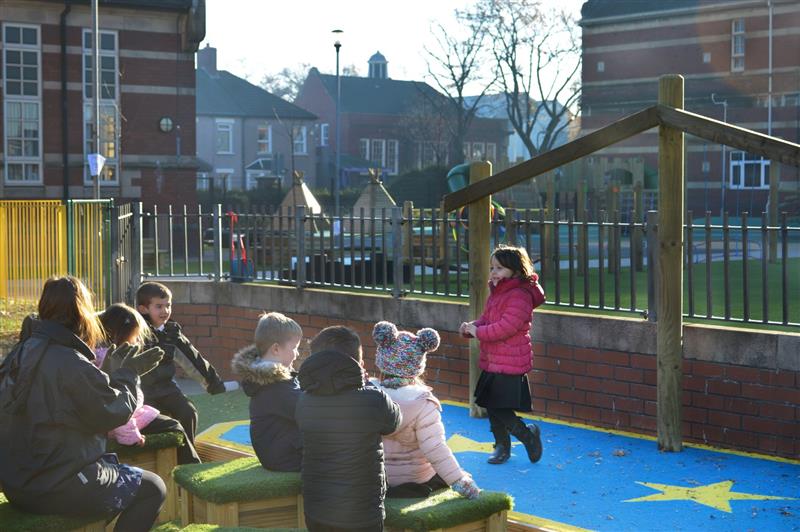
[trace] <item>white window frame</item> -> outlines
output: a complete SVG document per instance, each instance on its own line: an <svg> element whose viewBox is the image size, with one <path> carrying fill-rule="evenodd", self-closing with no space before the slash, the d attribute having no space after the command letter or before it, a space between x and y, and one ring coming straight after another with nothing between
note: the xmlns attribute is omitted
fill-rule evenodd
<svg viewBox="0 0 800 532"><path fill-rule="evenodd" d="M359 153L361 158L366 161L370 161L370 139L366 138L360 138L359 141Z"/></svg>
<svg viewBox="0 0 800 532"><path fill-rule="evenodd" d="M745 30L745 20L742 18L731 21L731 72L740 72L745 70L745 51L746 47ZM739 43L741 49L737 52L738 45Z"/></svg>
<svg viewBox="0 0 800 532"><path fill-rule="evenodd" d="M234 141L233 136L234 124L234 120L230 119L215 119L215 126L214 145L216 154L221 155L230 155L234 153ZM227 148L220 149L219 142L219 135L224 132L227 132L228 136L228 143Z"/></svg>
<svg viewBox="0 0 800 532"><path fill-rule="evenodd" d="M497 162L496 158L497 156L497 150L496 143L486 142L486 160L490 161L496 164Z"/></svg>
<svg viewBox="0 0 800 532"><path fill-rule="evenodd" d="M381 169L385 168L386 156L386 139L370 139L370 151L368 160L373 164L377 163ZM376 150L379 152L376 154Z"/></svg>
<svg viewBox="0 0 800 532"><path fill-rule="evenodd" d="M605 65L604 61L598 61L596 64L596 70L598 73L602 73L605 72Z"/></svg>
<svg viewBox="0 0 800 532"><path fill-rule="evenodd" d="M255 190L258 186L258 182L257 178L264 178L268 176L268 172L261 170L246 170L245 186L246 190Z"/></svg>
<svg viewBox="0 0 800 532"><path fill-rule="evenodd" d="M386 141L385 154L385 163L384 167L388 170L388 174L397 176L399 168L399 141L395 139L390 139ZM391 154L392 150L394 154Z"/></svg>
<svg viewBox="0 0 800 532"><path fill-rule="evenodd" d="M100 144L113 144L113 158L106 149L101 150L94 147L93 122L93 100L91 92L87 93L87 89L93 88L93 83L87 83L86 74L92 55L92 48L84 46L88 35L91 40L92 30L84 27L81 34L81 50L82 54L81 86L83 105L83 116L84 186L92 185L94 181L88 166L88 154L98 152L106 158L100 178L100 186L119 186L120 137L121 127L119 109L119 43L118 32L113 30L99 30L101 40L105 36L112 36L114 43L114 51L105 50L101 47L98 51L101 67L104 56L114 58L114 89L112 98L105 97L103 87L99 90L101 123ZM104 117L112 117L113 123L113 140L109 140L106 136L102 135ZM102 67L100 78L102 79Z"/></svg>
<svg viewBox="0 0 800 532"><path fill-rule="evenodd" d="M470 159L474 161L482 161L486 160L486 146L485 142L472 142L472 150L470 155Z"/></svg>
<svg viewBox="0 0 800 532"><path fill-rule="evenodd" d="M42 137L43 120L42 115L42 82L41 29L39 25L11 23L3 23L2 28L2 51L4 107L3 129L4 133L4 181L6 185L32 186L43 184ZM37 91L36 95L8 94L7 85L8 83L6 53L17 51L21 54L25 52L35 52L37 73L36 84ZM9 104L20 105L22 128L20 132L23 154L18 156L9 155L8 143L9 139L9 115L8 108ZM25 105L34 105L37 110L37 135L35 139L31 137L28 142L37 142L37 154L33 156L24 154L25 135L24 126L24 109ZM9 27L24 29L33 29L36 33L36 44L6 43L6 32ZM9 179L9 165L21 165L23 179ZM26 180L24 177L27 169L32 167L37 167L37 179ZM20 83L24 79L22 68L20 74ZM20 84L20 90L24 94L24 85Z"/></svg>
<svg viewBox="0 0 800 532"><path fill-rule="evenodd" d="M320 146L329 146L329 123L321 123L320 126Z"/></svg>
<svg viewBox="0 0 800 532"><path fill-rule="evenodd" d="M308 155L307 130L307 126L295 126L293 130L293 155Z"/></svg>
<svg viewBox="0 0 800 532"><path fill-rule="evenodd" d="M222 191L228 191L233 190L233 178L235 177L233 168L215 168L214 174L212 176L215 189L219 182L222 188Z"/></svg>
<svg viewBox="0 0 800 532"><path fill-rule="evenodd" d="M702 55L702 62L705 64L710 64L712 56L711 52L703 52Z"/></svg>
<svg viewBox="0 0 800 532"><path fill-rule="evenodd" d="M272 154L273 147L272 142L272 128L271 124L265 124L267 123L257 126L257 154ZM262 132L265 132L265 137L262 139Z"/></svg>
<svg viewBox="0 0 800 532"><path fill-rule="evenodd" d="M731 152L730 157L729 188L732 189L748 190L769 189L769 171L770 161L764 158L752 156L748 159L748 153L739 150ZM758 166L757 172L759 172L759 185L755 186L747 186L745 183L745 175L748 166Z"/></svg>

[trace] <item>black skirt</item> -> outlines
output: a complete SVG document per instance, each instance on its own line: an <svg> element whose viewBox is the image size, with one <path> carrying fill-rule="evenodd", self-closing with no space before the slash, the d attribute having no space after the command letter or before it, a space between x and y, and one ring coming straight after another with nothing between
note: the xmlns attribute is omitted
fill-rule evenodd
<svg viewBox="0 0 800 532"><path fill-rule="evenodd" d="M476 404L485 408L506 408L524 412L532 412L531 398L527 375L507 375L482 371L477 382L474 394Z"/></svg>

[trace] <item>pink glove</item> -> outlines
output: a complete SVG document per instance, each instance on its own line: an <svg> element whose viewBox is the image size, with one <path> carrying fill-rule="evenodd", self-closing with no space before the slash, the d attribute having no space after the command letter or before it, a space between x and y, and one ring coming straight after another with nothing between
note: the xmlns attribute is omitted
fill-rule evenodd
<svg viewBox="0 0 800 532"><path fill-rule="evenodd" d="M481 491L469 474L467 474L451 485L451 488L462 496L469 499L474 499L478 497Z"/></svg>

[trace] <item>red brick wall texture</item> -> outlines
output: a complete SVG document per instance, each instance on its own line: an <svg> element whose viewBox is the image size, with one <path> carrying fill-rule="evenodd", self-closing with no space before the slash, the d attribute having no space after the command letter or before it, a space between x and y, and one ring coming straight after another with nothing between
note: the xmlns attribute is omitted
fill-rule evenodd
<svg viewBox="0 0 800 532"><path fill-rule="evenodd" d="M773 370L694 360L684 360L683 433L685 441L792 458L800 457L800 375L797 371ZM534 368L529 375L532 390L534 414L550 418L651 435L656 434L656 355L594 349L549 343L534 343ZM222 305L176 304L174 316L184 327L185 333L226 379L232 379L229 360L237 350L252 342L254 327L261 310ZM440 331L442 340L439 350L429 356L425 378L439 398L468 401L468 342L455 332ZM356 330L362 339L367 369L374 375L374 343L371 336L373 322L340 320L305 314L287 314L300 324L307 340L328 325L346 325Z"/></svg>

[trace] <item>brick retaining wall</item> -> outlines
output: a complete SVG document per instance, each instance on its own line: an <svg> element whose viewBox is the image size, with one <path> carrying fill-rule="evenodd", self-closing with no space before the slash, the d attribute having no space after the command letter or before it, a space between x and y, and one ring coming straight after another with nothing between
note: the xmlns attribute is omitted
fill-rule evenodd
<svg viewBox="0 0 800 532"><path fill-rule="evenodd" d="M455 332L460 322L468 319L466 303L443 303L367 295L239 284L177 282L169 283L175 294L174 318L182 324L187 335L227 379L232 378L229 365L234 352L252 342L253 328L262 309L282 311L300 323L307 339L331 324L352 326L362 338L368 370L374 374L374 344L370 334L377 319L393 320L399 327L414 330L425 326L437 328L442 338L440 349L428 359L426 379L440 398L467 401L469 343ZM684 325L683 434L686 441L796 458L800 455L800 335ZM656 380L655 325L646 321L570 314L540 309L534 316L534 368L530 375L535 415L654 435L656 431Z"/></svg>

